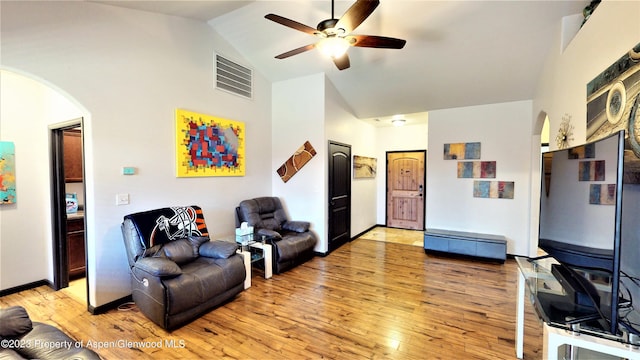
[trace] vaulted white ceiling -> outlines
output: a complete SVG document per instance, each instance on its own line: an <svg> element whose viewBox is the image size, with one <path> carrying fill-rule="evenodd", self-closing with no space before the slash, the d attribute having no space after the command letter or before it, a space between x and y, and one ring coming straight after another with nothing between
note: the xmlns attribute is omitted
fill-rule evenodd
<svg viewBox="0 0 640 360"><path fill-rule="evenodd" d="M273 81L277 81L324 72L347 102L355 116L364 119L385 118L394 114L418 113L438 109L532 99L538 79L549 51L561 51L550 47L558 42L561 21L564 16L580 14L589 1L473 1L383 0L374 12L352 33L394 37L407 40L406 46L400 50L350 47L351 68L339 72L330 59L323 58L316 49L282 60L274 59L275 55L315 42L317 38L265 19L264 15L274 13L315 28L320 21L331 17L331 1L282 1L96 1L96 2L191 18L207 22L245 57L240 60ZM355 1L335 1L335 15L338 19Z"/></svg>

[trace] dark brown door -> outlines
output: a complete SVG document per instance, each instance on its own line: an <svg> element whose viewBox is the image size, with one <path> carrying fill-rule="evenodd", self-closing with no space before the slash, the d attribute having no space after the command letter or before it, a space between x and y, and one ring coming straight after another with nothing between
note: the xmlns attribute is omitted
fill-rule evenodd
<svg viewBox="0 0 640 360"><path fill-rule="evenodd" d="M424 230L424 213L425 201L424 197L425 181L425 163L426 151L411 151L407 152L387 152L387 193L386 226L391 227L418 230Z"/></svg>
<svg viewBox="0 0 640 360"><path fill-rule="evenodd" d="M328 246L330 251L332 251L350 240L350 225L351 163L351 147L350 145L329 141L329 169L328 173L329 179L329 217L328 226L329 242Z"/></svg>

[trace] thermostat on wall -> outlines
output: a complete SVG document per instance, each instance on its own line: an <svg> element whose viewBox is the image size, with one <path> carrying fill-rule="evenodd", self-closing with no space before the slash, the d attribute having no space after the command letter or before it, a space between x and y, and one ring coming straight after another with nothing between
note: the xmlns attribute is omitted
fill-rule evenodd
<svg viewBox="0 0 640 360"><path fill-rule="evenodd" d="M135 175L136 169L135 167L123 167L122 170L122 174L125 175Z"/></svg>

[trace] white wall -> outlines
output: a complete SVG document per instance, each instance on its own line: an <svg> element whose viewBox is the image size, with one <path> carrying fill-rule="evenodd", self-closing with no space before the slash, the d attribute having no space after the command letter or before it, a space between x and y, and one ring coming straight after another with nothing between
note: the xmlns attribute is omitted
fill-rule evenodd
<svg viewBox="0 0 640 360"><path fill-rule="evenodd" d="M81 111L60 94L41 83L9 71L0 71L0 140L14 142L16 154L16 180L17 202L11 205L0 205L0 290L46 279L53 282L53 260L50 201L48 125L73 119L82 116Z"/></svg>
<svg viewBox="0 0 640 360"><path fill-rule="evenodd" d="M324 127L325 113L325 74L318 74L274 83L272 87L273 104L272 109L272 158L268 161L271 166L269 171L273 196L280 197L291 219L309 221L319 240L315 247L315 251L326 252L328 248L327 235L326 193L327 165L327 146ZM305 141L309 141L316 151L316 155L285 184L275 172ZM269 196L266 191L263 195Z"/></svg>
<svg viewBox="0 0 640 360"><path fill-rule="evenodd" d="M319 241L315 248L317 252L326 253L328 248L328 140L335 141L351 145L352 155L376 157L379 147L376 141L376 128L356 118L349 110L344 100L324 74L320 73L315 75L273 83L273 106L272 110L273 124L273 154L272 169L273 195L281 197L292 219L306 220L312 222L312 228L318 236ZM352 179L351 207L351 237L370 228L376 224L376 208L379 204L376 194L376 187L380 178L379 174L375 179ZM318 154L285 184L274 172L307 139L314 147Z"/></svg>
<svg viewBox="0 0 640 360"><path fill-rule="evenodd" d="M586 87L588 83L627 52L640 41L640 1L603 1L589 19L563 51L559 36L548 56L533 102L533 116L536 117L546 112L549 117L550 139L550 149L556 149L555 139L562 117L566 114L571 115L571 122L574 127L574 140L570 145L578 145L586 142ZM535 249L537 245L538 229L532 227L531 248ZM540 179L539 169L532 169L532 177ZM539 209L533 208L532 218L537 219ZM558 35L562 31L558 23Z"/></svg>
<svg viewBox="0 0 640 360"><path fill-rule="evenodd" d="M578 145L586 142L586 85L609 66L640 42L640 1L603 1L563 52L560 43L560 35L549 54L541 77L533 104L534 116L546 111L550 120L550 149L556 149L555 139L562 117L566 114L571 115L571 122L574 126L574 142L570 145ZM560 34L560 24L558 24L558 34Z"/></svg>
<svg viewBox="0 0 640 360"><path fill-rule="evenodd" d="M389 151L419 151L428 149L428 125L425 124L397 127L381 127L376 129L376 155L378 159L378 181L376 191L376 195L378 204L376 214L376 218L377 224L386 225L386 153ZM427 164L426 173L430 171ZM427 197L426 202L430 201ZM425 210L425 219L427 214Z"/></svg>
<svg viewBox="0 0 640 360"><path fill-rule="evenodd" d="M119 226L125 214L157 207L193 204L202 206L212 236L232 233L234 226L233 208L245 197L271 193L271 136L271 91L270 84L258 73L254 73L254 100L248 100L213 89L213 52L218 52L242 63L242 58L205 23L184 19L86 2L3 2L1 15L2 49L2 68L17 69L52 84L75 99L85 110L85 162L87 241L90 306L99 306L128 295L130 291L128 270ZM246 176L225 178L175 178L174 114L176 107L246 122ZM2 249L14 249L24 243L23 237L6 235L20 233L25 224L9 222L9 218L29 218L29 229L50 227L49 197L45 195L49 185L48 174L41 174L49 161L45 153L32 162L24 161L21 154L16 167L24 172L18 179L18 206L2 211ZM10 280L11 284L1 281L2 288L32 280L14 272L3 272L1 276ZM38 192L42 195L31 208L21 204L27 192ZM131 205L115 206L115 195L129 192ZM139 170L136 176L121 176L122 166L134 166ZM37 136L46 144L46 124L38 124ZM16 121L2 116L0 128L5 129ZM3 266L13 255L5 250L1 252ZM48 278L48 272L41 270L31 277ZM26 179L42 178L39 183L30 183ZM44 229L41 236L49 236Z"/></svg>
<svg viewBox="0 0 640 360"><path fill-rule="evenodd" d="M325 100L326 115L325 121L327 140L335 141L351 145L352 163L354 155L377 158L377 174L375 178L357 179L352 176L351 191L351 219L350 234L352 238L376 225L376 209L379 204L379 199L376 193L377 184L385 177L380 173L381 165L384 170L384 159L379 158L377 150L379 146L376 140L376 128L369 124L355 117L349 110L348 106L327 77L326 83Z"/></svg>
<svg viewBox="0 0 640 360"><path fill-rule="evenodd" d="M430 150L427 155L426 214L426 228L432 228L504 235L508 240L507 253L515 255L528 255L529 250L530 182L530 160L532 124L531 101L514 102L432 111L429 115L429 140ZM457 160L443 160L443 148L445 143L463 143L465 142L481 142L481 161L496 161L496 178L490 180L515 182L514 199L473 198L473 179L457 179Z"/></svg>

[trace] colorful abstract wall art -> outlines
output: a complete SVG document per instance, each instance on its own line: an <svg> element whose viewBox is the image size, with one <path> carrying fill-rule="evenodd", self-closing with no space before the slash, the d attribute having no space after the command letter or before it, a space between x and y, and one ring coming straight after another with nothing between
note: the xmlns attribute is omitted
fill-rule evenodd
<svg viewBox="0 0 640 360"><path fill-rule="evenodd" d="M375 178L377 169L377 159L363 156L354 155L353 160L353 164L354 178Z"/></svg>
<svg viewBox="0 0 640 360"><path fill-rule="evenodd" d="M590 184L589 199L589 203L595 205L615 205L616 197L616 184Z"/></svg>
<svg viewBox="0 0 640 360"><path fill-rule="evenodd" d="M568 159L588 159L595 158L596 154L595 153L595 143L591 143L569 149L568 154Z"/></svg>
<svg viewBox="0 0 640 360"><path fill-rule="evenodd" d="M598 160L596 161L583 161L579 162L579 181L605 181L605 160Z"/></svg>
<svg viewBox="0 0 640 360"><path fill-rule="evenodd" d="M479 198L489 198L512 199L514 198L514 182L510 181L491 181L475 180L473 188L473 196Z"/></svg>
<svg viewBox="0 0 640 360"><path fill-rule="evenodd" d="M444 144L444 160L449 160L480 159L481 151L481 142L472 142L470 143L458 143Z"/></svg>
<svg viewBox="0 0 640 360"><path fill-rule="evenodd" d="M297 149L293 155L281 166L277 169L277 173L280 177L285 183L291 179L308 161L316 155L316 152L312 145L307 140L301 147Z"/></svg>
<svg viewBox="0 0 640 360"><path fill-rule="evenodd" d="M208 115L177 109L176 114L176 165L178 177L234 176L245 176L245 126L243 122L219 118Z"/></svg>
<svg viewBox="0 0 640 360"><path fill-rule="evenodd" d="M15 147L13 142L8 142L0 141L0 204L13 204L17 202L16 191L16 183L15 160Z"/></svg>
<svg viewBox="0 0 640 360"><path fill-rule="evenodd" d="M457 172L458 178L496 178L496 161L462 161L458 163L458 170Z"/></svg>

